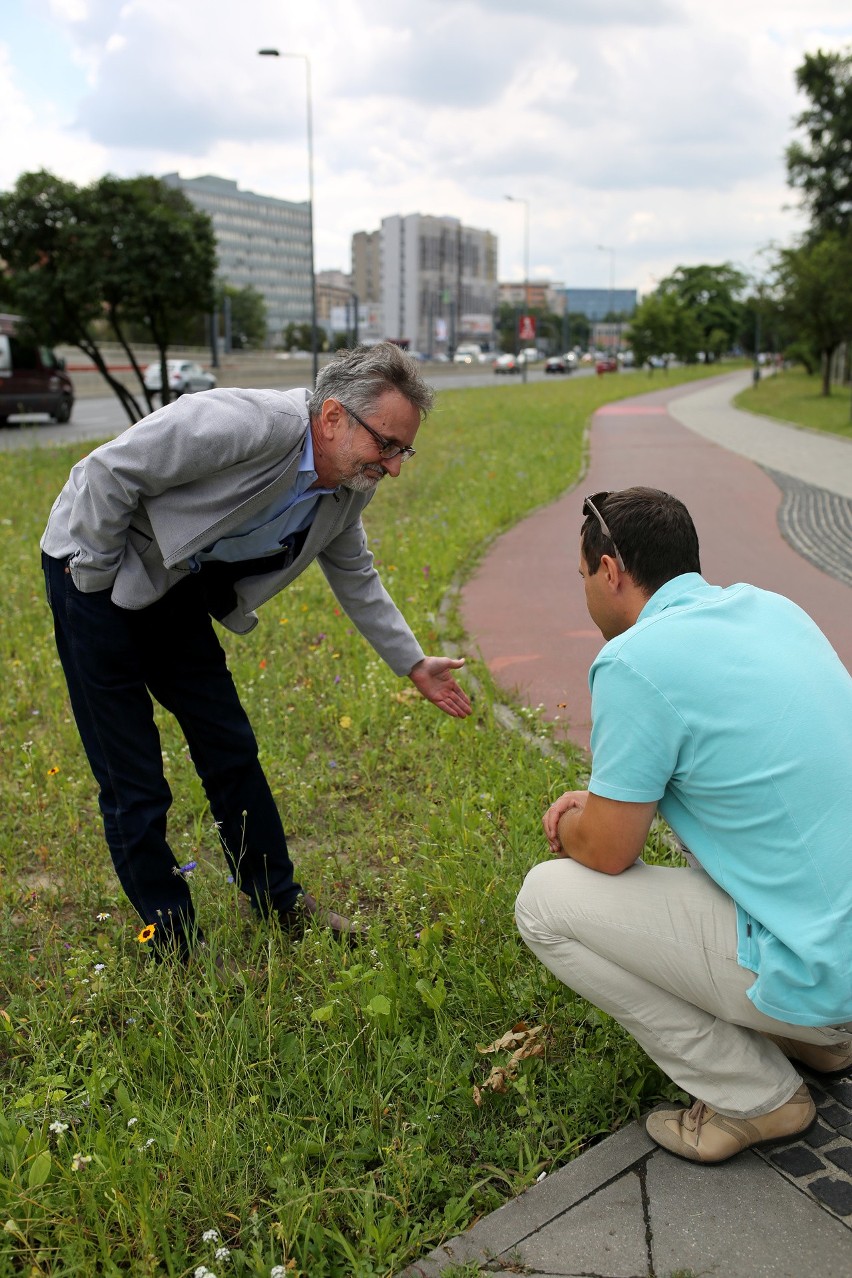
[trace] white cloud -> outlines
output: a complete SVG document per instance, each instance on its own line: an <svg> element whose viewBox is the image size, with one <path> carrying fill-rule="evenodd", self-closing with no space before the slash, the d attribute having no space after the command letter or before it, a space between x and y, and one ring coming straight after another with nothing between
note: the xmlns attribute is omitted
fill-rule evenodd
<svg viewBox="0 0 852 1278"><path fill-rule="evenodd" d="M319 266L348 266L350 235L395 212L449 213L499 234L503 275L522 273L521 212L503 199L507 191L530 200L531 262L575 284L607 283L609 264L597 243L617 244L618 283L643 286L681 261L749 260L761 242L791 237L799 224L782 206L796 202L786 186L783 155L800 105L793 75L806 49L844 47L852 41L848 0L663 0L433 0L329 0L322 6L284 6L277 0L183 0L48 0L33 0L38 14L61 34L70 57L88 70L89 89L69 103L22 89L10 58L0 59L0 97L8 142L0 161L0 182L9 186L21 169L44 166L80 181L104 172L214 172L261 192L298 200L307 197L304 64L295 59L259 59L257 49L273 46L310 56L313 87L317 261Z"/></svg>

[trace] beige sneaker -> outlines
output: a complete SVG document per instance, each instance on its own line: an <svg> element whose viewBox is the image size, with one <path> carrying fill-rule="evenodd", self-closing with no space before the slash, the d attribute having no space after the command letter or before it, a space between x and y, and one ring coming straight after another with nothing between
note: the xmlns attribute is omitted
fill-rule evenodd
<svg viewBox="0 0 852 1278"><path fill-rule="evenodd" d="M745 1119L723 1116L699 1100L689 1109L658 1109L648 1115L645 1124L648 1135L659 1145L681 1158L702 1163L720 1163L751 1146L766 1146L797 1138L810 1129L816 1119L816 1108L806 1087L803 1083L787 1103L766 1114Z"/></svg>
<svg viewBox="0 0 852 1278"><path fill-rule="evenodd" d="M800 1041L771 1035L766 1035L788 1058L799 1062L814 1072L826 1074L839 1073L852 1068L852 1037L832 1046L821 1046Z"/></svg>

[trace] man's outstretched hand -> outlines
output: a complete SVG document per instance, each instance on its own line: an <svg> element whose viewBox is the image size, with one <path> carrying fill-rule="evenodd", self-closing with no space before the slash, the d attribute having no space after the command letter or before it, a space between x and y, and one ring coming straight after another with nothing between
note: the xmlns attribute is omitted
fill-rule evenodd
<svg viewBox="0 0 852 1278"><path fill-rule="evenodd" d="M453 717L467 717L472 709L469 698L453 677L452 671L465 665L464 659L454 659L438 657L425 657L409 671L409 677L423 697L430 701L445 713Z"/></svg>

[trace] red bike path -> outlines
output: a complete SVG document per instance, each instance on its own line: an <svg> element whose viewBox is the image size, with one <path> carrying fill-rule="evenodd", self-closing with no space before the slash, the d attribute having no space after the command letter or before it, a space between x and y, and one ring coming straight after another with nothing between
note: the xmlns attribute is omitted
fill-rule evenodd
<svg viewBox="0 0 852 1278"><path fill-rule="evenodd" d="M542 708L543 718L559 725L560 733L587 749L590 729L589 668L603 641L587 615L577 564L582 502L585 494L643 484L669 491L686 502L699 532L703 575L711 582L724 585L744 581L789 596L812 616L833 644L847 668L852 670L852 590L804 559L781 536L777 518L782 492L759 465L687 429L670 415L667 407L674 399L696 393L706 382L688 386L654 391L602 407L591 420L589 468L578 486L551 505L534 513L496 540L461 594L461 615L469 638L468 657L481 656L498 685L529 706ZM740 390L741 377L731 389Z"/></svg>

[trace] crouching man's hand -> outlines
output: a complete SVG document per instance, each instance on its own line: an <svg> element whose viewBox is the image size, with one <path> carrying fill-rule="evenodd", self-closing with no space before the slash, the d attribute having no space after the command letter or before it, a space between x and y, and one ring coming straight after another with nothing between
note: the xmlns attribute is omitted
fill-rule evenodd
<svg viewBox="0 0 852 1278"><path fill-rule="evenodd" d="M472 709L469 698L453 677L451 672L464 666L464 659L455 659L427 656L420 660L409 673L409 677L423 697L430 701L445 713L453 717L467 717Z"/></svg>
<svg viewBox="0 0 852 1278"><path fill-rule="evenodd" d="M560 818L568 811L574 809L582 810L585 806L588 799L588 791L574 791L564 793L548 808L542 819L544 831L551 851L554 855L567 856L559 837L558 828Z"/></svg>

